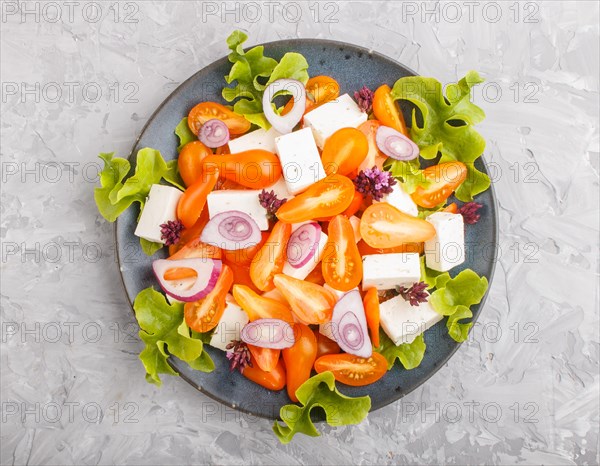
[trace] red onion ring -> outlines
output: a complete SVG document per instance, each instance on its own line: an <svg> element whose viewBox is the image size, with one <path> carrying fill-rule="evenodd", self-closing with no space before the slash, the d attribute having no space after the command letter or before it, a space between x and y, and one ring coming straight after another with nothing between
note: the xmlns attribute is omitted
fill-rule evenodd
<svg viewBox="0 0 600 466"><path fill-rule="evenodd" d="M248 324L243 327L240 334L241 340L248 344L264 348L277 349L283 349L291 347L295 342L294 332L292 326L288 323L279 319L266 318L264 319L258 319Z"/></svg>
<svg viewBox="0 0 600 466"><path fill-rule="evenodd" d="M300 268L310 261L318 251L318 247L322 231L321 226L316 222L311 222L301 226L294 231L290 237L287 248L287 260L290 265L295 268Z"/></svg>
<svg viewBox="0 0 600 466"><path fill-rule="evenodd" d="M220 260L196 258L171 260L162 259L154 261L152 265L155 274L163 291L170 296L180 301L189 302L196 301L205 297L214 289L222 269L222 263ZM188 290L183 290L164 278L164 275L167 270L178 267L188 268L196 271L197 275L196 280L192 286Z"/></svg>
<svg viewBox="0 0 600 466"><path fill-rule="evenodd" d="M300 81L292 79L278 79L267 86L264 92L262 102L264 115L275 130L282 134L289 134L301 120L306 108L306 91L305 87ZM283 116L276 113L271 102L276 94L283 91L287 91L292 93L294 101L294 105L290 112Z"/></svg>
<svg viewBox="0 0 600 466"><path fill-rule="evenodd" d="M226 145L230 138L229 130L224 122L218 119L212 119L205 122L201 127L198 136L200 141L209 148L216 148Z"/></svg>
<svg viewBox="0 0 600 466"><path fill-rule="evenodd" d="M414 159L419 156L419 148L414 142L404 135L391 127L384 126L380 126L376 133L376 143L378 148L386 155L396 160L407 161Z"/></svg>
<svg viewBox="0 0 600 466"><path fill-rule="evenodd" d="M347 353L366 358L372 356L372 344L369 337L363 302L358 290L351 290L343 295L335 305L331 321L331 328L334 338L341 348Z"/></svg>
<svg viewBox="0 0 600 466"><path fill-rule="evenodd" d="M220 213L211 218L204 228L200 236L200 241L227 250L232 250L243 249L254 246L260 242L262 238L260 229L255 220L247 214L243 212L234 210Z"/></svg>

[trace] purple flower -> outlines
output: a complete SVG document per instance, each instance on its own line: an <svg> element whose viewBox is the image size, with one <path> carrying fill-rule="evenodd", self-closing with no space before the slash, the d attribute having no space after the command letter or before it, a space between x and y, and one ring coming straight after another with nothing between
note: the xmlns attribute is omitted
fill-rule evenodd
<svg viewBox="0 0 600 466"><path fill-rule="evenodd" d="M232 372L236 370L236 369L242 372L246 366L252 367L250 351L246 343L239 340L232 340L226 347L227 351L226 356L230 362L230 371Z"/></svg>
<svg viewBox="0 0 600 466"><path fill-rule="evenodd" d="M480 214L477 212L484 206L476 202L468 202L462 206L458 209L458 213L462 215L464 220L464 223L469 224L473 224L477 223L480 218Z"/></svg>
<svg viewBox="0 0 600 466"><path fill-rule="evenodd" d="M275 216L277 211L288 199L279 199L273 190L269 192L263 189L259 195L258 194L260 205L265 208L270 216Z"/></svg>
<svg viewBox="0 0 600 466"><path fill-rule="evenodd" d="M359 108L363 111L367 113L371 112L372 108L374 93L368 87L364 86L358 91L354 93L355 100L357 100Z"/></svg>
<svg viewBox="0 0 600 466"><path fill-rule="evenodd" d="M168 246L175 244L179 241L181 232L184 228L183 224L178 220L173 221L168 221L160 225L161 233L161 239L165 241L165 245Z"/></svg>
<svg viewBox="0 0 600 466"><path fill-rule="evenodd" d="M376 167L370 169L362 170L354 180L354 183L357 191L365 196L371 195L374 201L380 201L384 195L393 192L393 187L397 182L389 172L383 171Z"/></svg>
<svg viewBox="0 0 600 466"><path fill-rule="evenodd" d="M426 303L429 295L427 291L427 284L423 282L419 282L414 284L409 288L402 286L397 287L398 292L405 300L410 302L411 306L419 306L419 303Z"/></svg>

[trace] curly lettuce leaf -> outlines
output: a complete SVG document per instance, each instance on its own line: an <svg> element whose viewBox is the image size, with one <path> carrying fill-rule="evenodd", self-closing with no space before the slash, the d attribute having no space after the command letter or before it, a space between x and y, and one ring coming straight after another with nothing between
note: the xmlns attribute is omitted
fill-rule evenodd
<svg viewBox="0 0 600 466"><path fill-rule="evenodd" d="M126 179L121 188L117 191L111 191L111 202L117 202L126 198L131 198L135 201L139 201L142 209L152 185L159 183L163 176L167 171L167 165L160 152L151 148L142 148L137 154L135 171L133 175Z"/></svg>
<svg viewBox="0 0 600 466"><path fill-rule="evenodd" d="M391 95L396 100L406 100L415 105L420 112L422 125L420 127L416 108L412 114L411 137L420 148L421 156L426 159L433 159L441 152L440 163L458 160L466 164L468 171L467 180L456 190L456 197L460 200L466 202L473 200L473 197L489 188L490 180L488 176L474 167L475 160L479 158L485 149L485 140L473 127L485 118L483 110L470 101L470 92L472 87L484 81L476 71L470 71L457 83L448 85L444 96L442 83L433 78L414 76L401 78L394 84Z"/></svg>
<svg viewBox="0 0 600 466"><path fill-rule="evenodd" d="M410 370L418 367L423 359L425 353L426 347L423 334L418 335L412 343L407 343L399 345L395 345L393 341L383 332L380 331L380 346L374 350L385 357L388 363L388 371L392 368L397 358L399 360L405 369Z"/></svg>
<svg viewBox="0 0 600 466"><path fill-rule="evenodd" d="M164 246L164 244L147 240L143 238L140 238L140 245L145 255L151 256L159 250Z"/></svg>
<svg viewBox="0 0 600 466"><path fill-rule="evenodd" d="M421 170L418 158L410 161L398 161L391 158L388 158L384 164L384 169L392 174L401 183L402 187L408 194L412 194L420 186L426 189L432 182L428 181L423 174L423 170Z"/></svg>
<svg viewBox="0 0 600 466"><path fill-rule="evenodd" d="M112 153L102 153L98 155L104 162L104 167L100 174L100 179L101 187L96 187L94 191L94 198L99 211L104 218L110 222L114 222L118 216L130 206L134 199L122 199L114 203L111 201L111 197L116 199L116 193L123 185L122 181L130 170L130 164L126 159L120 158L113 158L114 152ZM110 195L115 190L115 194Z"/></svg>
<svg viewBox="0 0 600 466"><path fill-rule="evenodd" d="M227 39L228 46L231 51L228 57L233 66L225 79L228 84L236 83L233 87L225 87L222 91L223 98L228 102L236 101L233 105L233 110L237 113L244 116L248 121L265 129L269 129L270 125L264 115L262 107L262 96L266 86L277 79L286 78L296 79L305 84L308 79L308 64L306 60L301 54L290 52L285 54L279 62L272 58L264 56L264 46L257 46L245 52L242 44L248 39L246 34L240 31L234 31Z"/></svg>
<svg viewBox="0 0 600 466"><path fill-rule="evenodd" d="M343 395L336 389L334 375L330 372L324 372L307 380L297 389L296 394L302 406L294 404L284 405L279 412L284 424L275 421L273 430L281 443L285 444L290 442L295 434L300 433L315 437L320 435L311 419L311 410L315 407L321 407L325 412L327 423L332 426L337 426L358 424L365 419L371 406L371 399L367 396L353 398Z"/></svg>
<svg viewBox="0 0 600 466"><path fill-rule="evenodd" d="M185 187L179 171L177 158L167 162L167 171L163 174L163 179L172 185L184 191L186 189Z"/></svg>
<svg viewBox="0 0 600 466"><path fill-rule="evenodd" d="M190 364L194 369L209 371L214 367L208 356L203 354L203 342L197 339L193 339L184 319L183 303L177 303L169 304L164 295L151 288L143 289L137 296L133 306L138 323L141 329L139 335L146 346L139 356L146 370L146 380L151 383L161 385L159 374L178 375L167 362L169 353Z"/></svg>
<svg viewBox="0 0 600 466"><path fill-rule="evenodd" d="M180 152L184 145L197 139L196 135L192 132L187 123L188 119L187 117L184 117L176 127L174 132L178 138L179 142L178 146L177 151Z"/></svg>

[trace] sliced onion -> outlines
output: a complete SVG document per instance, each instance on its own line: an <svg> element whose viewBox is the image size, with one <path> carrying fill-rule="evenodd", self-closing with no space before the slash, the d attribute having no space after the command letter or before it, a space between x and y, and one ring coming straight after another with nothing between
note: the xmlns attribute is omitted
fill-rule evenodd
<svg viewBox="0 0 600 466"><path fill-rule="evenodd" d="M189 302L196 301L203 298L211 292L216 284L222 269L222 263L220 260L197 258L191 258L187 259L171 260L162 259L154 261L152 265L155 274L164 292L170 296L180 301ZM189 268L195 270L197 274L195 281L191 287L186 280L185 284L182 280L164 280L165 271L176 267L180 267Z"/></svg>
<svg viewBox="0 0 600 466"><path fill-rule="evenodd" d="M320 225L316 222L312 222L303 225L296 229L290 237L287 248L287 260L290 265L295 268L299 268L303 266L311 260L317 252L322 230Z"/></svg>
<svg viewBox="0 0 600 466"><path fill-rule="evenodd" d="M381 151L388 156L396 160L405 161L415 159L419 154L419 148L414 142L404 135L393 128L381 125L376 132L376 144Z"/></svg>
<svg viewBox="0 0 600 466"><path fill-rule="evenodd" d="M229 130L224 122L218 119L212 119L205 122L201 127L198 136L201 142L209 148L216 148L226 145L230 138Z"/></svg>
<svg viewBox="0 0 600 466"><path fill-rule="evenodd" d="M200 237L200 241L227 250L233 250L249 248L258 244L262 238L260 229L255 220L247 214L243 212L234 210L220 213L211 218L204 228Z"/></svg>
<svg viewBox="0 0 600 466"><path fill-rule="evenodd" d="M358 290L351 290L342 296L334 307L331 323L331 329L334 337L340 348L346 352L360 357L367 358L372 355L372 344L369 337L364 308L362 299Z"/></svg>
<svg viewBox="0 0 600 466"><path fill-rule="evenodd" d="M291 347L295 342L294 332L292 326L288 323L279 319L266 318L264 319L258 319L248 324L243 327L240 334L241 340L248 344L264 348L277 349L283 349Z"/></svg>
<svg viewBox="0 0 600 466"><path fill-rule="evenodd" d="M306 91L304 86L300 81L292 79L279 79L268 85L264 92L262 104L265 116L274 129L282 134L289 134L301 120L306 108ZM277 114L274 110L271 101L277 93L285 90L291 92L294 100L294 104L290 112L283 116Z"/></svg>

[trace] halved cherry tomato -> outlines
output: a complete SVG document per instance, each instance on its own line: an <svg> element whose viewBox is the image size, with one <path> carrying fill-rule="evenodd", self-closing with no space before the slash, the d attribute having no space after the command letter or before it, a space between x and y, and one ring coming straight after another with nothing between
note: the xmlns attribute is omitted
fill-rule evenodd
<svg viewBox="0 0 600 466"><path fill-rule="evenodd" d="M369 151L369 146L367 138L361 131L355 128L350 127L340 129L331 135L325 142L321 159L326 173L329 174L338 173L342 175L347 175L356 170L366 157Z"/></svg>
<svg viewBox="0 0 600 466"><path fill-rule="evenodd" d="M323 275L326 283L331 287L340 291L348 291L356 287L362 279L363 272L361 256L357 247L352 226L347 217L343 215L337 215L330 222L328 228L328 240L325 247L322 262Z"/></svg>
<svg viewBox="0 0 600 466"><path fill-rule="evenodd" d="M293 313L305 324L318 324L330 321L333 309L336 302L336 298L330 291L319 285L298 279L282 274L275 275L273 282L276 287L283 295L290 305Z"/></svg>
<svg viewBox="0 0 600 466"><path fill-rule="evenodd" d="M382 85L374 92L373 107L373 112L377 120L383 125L391 127L408 137L409 133L406 127L402 113L400 111L398 106L391 96L391 88L387 85Z"/></svg>
<svg viewBox="0 0 600 466"><path fill-rule="evenodd" d="M375 166L383 170L383 165L387 158L387 157L378 147L376 141L376 133L381 124L378 120L371 119L361 124L358 128L367 138L369 149L366 157L357 169L362 170L372 168Z"/></svg>
<svg viewBox="0 0 600 466"><path fill-rule="evenodd" d="M198 301L185 303L184 308L184 315L187 325L193 330L200 333L208 332L218 325L218 323L221 318L226 307L226 297L233 281L233 274L229 266L223 265L221 273L213 290L204 298Z"/></svg>
<svg viewBox="0 0 600 466"><path fill-rule="evenodd" d="M374 248L369 245L364 241L360 240L357 245L361 256L376 254L403 253L417 253L422 254L424 249L424 243L404 243L398 246L390 248Z"/></svg>
<svg viewBox="0 0 600 466"><path fill-rule="evenodd" d="M305 279L305 281L313 283L320 285L323 285L325 282L322 272L322 268L318 263L317 266L309 274Z"/></svg>
<svg viewBox="0 0 600 466"><path fill-rule="evenodd" d="M287 371L287 389L288 395L293 402L297 402L296 390L309 378L317 355L317 340L312 330L307 326L298 322L294 326L294 333L295 341L294 345L281 351Z"/></svg>
<svg viewBox="0 0 600 466"><path fill-rule="evenodd" d="M422 207L428 208L432 208L444 202L465 180L467 176L467 167L463 162L456 161L438 164L427 168L423 171L424 178L432 183L425 188L419 186L411 196L414 202Z"/></svg>
<svg viewBox="0 0 600 466"><path fill-rule="evenodd" d="M451 203L444 208L443 211L444 212L454 213L454 214L458 213L458 207L456 203Z"/></svg>
<svg viewBox="0 0 600 466"><path fill-rule="evenodd" d="M291 224L280 221L275 224L267 241L256 254L251 263L250 268L250 275L256 287L262 291L266 291L273 288L273 277L282 272L286 257L287 244L291 234Z"/></svg>
<svg viewBox="0 0 600 466"><path fill-rule="evenodd" d="M242 372L243 376L256 383L270 390L277 391L281 390L285 387L286 381L286 371L282 360L281 358L273 370L269 372L262 370L258 365L256 360L251 356L251 366L249 365L244 368Z"/></svg>
<svg viewBox="0 0 600 466"><path fill-rule="evenodd" d="M233 250L223 250L225 260L230 264L236 264L242 266L250 266L252 260L268 239L269 235L269 232L261 232L261 241L256 245L248 248Z"/></svg>
<svg viewBox="0 0 600 466"><path fill-rule="evenodd" d="M349 218L357 213L361 209L364 199L362 194L355 190L354 196L350 204L346 210L341 214ZM333 217L320 217L313 220L323 222L329 222Z"/></svg>
<svg viewBox="0 0 600 466"><path fill-rule="evenodd" d="M177 207L177 217L187 229L193 227L196 222L200 217L206 203L207 196L213 189L219 177L219 173L217 169L213 169L212 171L203 173L202 177L192 185L188 187L180 198Z"/></svg>
<svg viewBox="0 0 600 466"><path fill-rule="evenodd" d="M237 114L223 105L213 102L202 102L192 108L188 115L188 125L191 131L196 135L198 135L200 128L207 121L211 119L218 119L224 122L232 135L238 135L243 134L250 129L251 123L242 116Z"/></svg>
<svg viewBox="0 0 600 466"><path fill-rule="evenodd" d="M276 288L273 288L273 289L262 293L261 296L267 298L274 300L288 307L289 305L287 301L283 295Z"/></svg>
<svg viewBox="0 0 600 466"><path fill-rule="evenodd" d="M374 347L379 347L380 308L380 306L377 288L369 288L363 299L363 301L368 328L372 343Z"/></svg>
<svg viewBox="0 0 600 466"><path fill-rule="evenodd" d="M391 248L396 247L408 242L424 242L434 237L436 233L435 228L427 221L404 213L389 204L383 202L379 202L368 207L361 217L360 232L363 239L366 243L375 248Z"/></svg>
<svg viewBox="0 0 600 466"><path fill-rule="evenodd" d="M297 223L320 217L330 217L343 212L348 208L353 199L355 188L353 182L348 178L342 175L332 174L310 186L307 190L284 203L277 212L277 217L281 220L288 223Z"/></svg>
<svg viewBox="0 0 600 466"><path fill-rule="evenodd" d="M234 276L234 283L247 286L256 292L260 292L255 286L251 279L249 271L249 266L242 265L230 262L225 259L222 261L231 268Z"/></svg>
<svg viewBox="0 0 600 466"><path fill-rule="evenodd" d="M328 76L317 76L309 79L305 87L307 92L305 114L322 104L335 99L339 96L339 85L336 80ZM284 115L290 112L294 104L293 96L286 104L281 114Z"/></svg>
<svg viewBox="0 0 600 466"><path fill-rule="evenodd" d="M247 286L235 284L233 287L233 296L240 307L248 314L250 321L252 321L263 318L270 318L279 319L292 324L294 320L289 306L286 304L274 299L259 295Z"/></svg>
<svg viewBox="0 0 600 466"><path fill-rule="evenodd" d="M249 350L256 363L261 370L268 372L270 372L274 370L280 358L281 353L281 349L276 349L260 347L251 344L247 344Z"/></svg>
<svg viewBox="0 0 600 466"><path fill-rule="evenodd" d="M348 354L326 355L317 359L315 363L315 370L319 373L327 371L331 371L337 381L352 386L361 386L368 385L375 382L384 376L387 371L387 361L380 353L373 352L371 358L363 358Z"/></svg>
<svg viewBox="0 0 600 466"><path fill-rule="evenodd" d="M175 260L192 258L211 259L222 259L221 249L215 246L201 242L199 238L197 238L187 244L168 258L170 260Z"/></svg>
<svg viewBox="0 0 600 466"><path fill-rule="evenodd" d="M317 359L324 355L331 354L339 354L341 351L341 349L337 343L324 335L320 333L318 329L314 329L314 333L317 340Z"/></svg>
<svg viewBox="0 0 600 466"><path fill-rule="evenodd" d="M189 187L202 177L202 160L211 155L212 155L212 151L200 141L193 141L188 143L184 146L179 154L177 161L180 174L186 187Z"/></svg>
<svg viewBox="0 0 600 466"><path fill-rule="evenodd" d="M255 149L234 154L222 155L210 155L203 160L203 165L204 169L209 166L215 166L219 168L219 172L221 177L235 182L243 186L254 189L262 189L272 185L282 176L282 169L279 159L276 154L262 149Z"/></svg>

